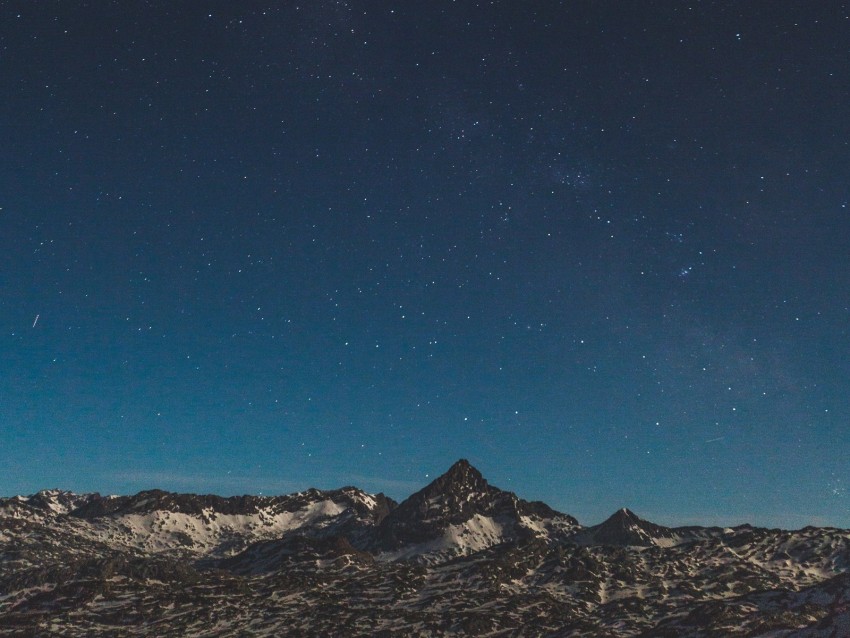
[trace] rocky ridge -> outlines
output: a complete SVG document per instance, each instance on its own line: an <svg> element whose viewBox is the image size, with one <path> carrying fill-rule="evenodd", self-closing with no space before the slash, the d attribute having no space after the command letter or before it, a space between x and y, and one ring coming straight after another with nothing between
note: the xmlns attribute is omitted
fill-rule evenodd
<svg viewBox="0 0 850 638"><path fill-rule="evenodd" d="M329 491L311 490L287 496L222 498L150 490L131 496L109 497L49 490L27 497L0 498L0 635L131 636L235 636L239 635L358 636L738 636L781 637L850 636L850 531L830 528L779 529L659 526L623 508L599 525L583 527L574 518L490 485L478 470L462 459L442 476L400 503L350 487Z"/></svg>

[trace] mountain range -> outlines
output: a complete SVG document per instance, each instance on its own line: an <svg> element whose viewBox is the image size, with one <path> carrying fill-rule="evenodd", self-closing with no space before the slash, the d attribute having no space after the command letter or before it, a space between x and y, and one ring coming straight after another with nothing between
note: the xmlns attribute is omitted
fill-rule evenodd
<svg viewBox="0 0 850 638"><path fill-rule="evenodd" d="M751 527L664 527L622 508L599 525L584 527L574 517L493 486L468 461L460 460L441 476L400 503L350 486L330 491L312 489L292 495L223 497L149 490L128 497L46 490L33 495L0 499L0 636L607 636L676 637L749 636L767 638L850 637L850 530L809 527L794 531Z"/></svg>

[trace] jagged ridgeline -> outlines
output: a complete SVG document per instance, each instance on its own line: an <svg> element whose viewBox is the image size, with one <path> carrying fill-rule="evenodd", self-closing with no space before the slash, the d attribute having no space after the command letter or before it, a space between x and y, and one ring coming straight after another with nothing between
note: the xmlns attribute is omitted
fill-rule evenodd
<svg viewBox="0 0 850 638"><path fill-rule="evenodd" d="M131 496L81 495L55 490L0 500L0 636L430 636L741 636L850 637L850 530L809 527L795 531L750 527L665 527L645 520L624 508L600 524L585 528L574 517L490 485L478 470L462 459L437 479L400 503L353 487L327 491L313 489L290 495L225 497L148 491Z"/></svg>

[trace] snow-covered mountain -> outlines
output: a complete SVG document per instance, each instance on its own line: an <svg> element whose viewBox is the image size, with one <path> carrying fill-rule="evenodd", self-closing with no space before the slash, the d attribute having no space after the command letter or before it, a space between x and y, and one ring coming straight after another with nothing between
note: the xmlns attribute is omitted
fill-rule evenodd
<svg viewBox="0 0 850 638"><path fill-rule="evenodd" d="M580 545L599 545L649 547L650 546L669 547L699 540L704 540L730 533L734 530L715 527L685 527L671 528L658 525L641 518L627 508L622 508L600 524L579 530L571 536L571 540Z"/></svg>
<svg viewBox="0 0 850 638"><path fill-rule="evenodd" d="M327 491L312 489L296 494L273 497L245 496L226 498L209 495L176 494L153 490L126 497L91 498L78 508L69 512L69 516L85 523L95 537L102 539L105 534L114 542L151 551L180 549L203 555L226 556L243 549L253 541L271 539L298 532L317 537L344 535L356 540L366 534L386 516L395 503L381 494L371 495L351 486L339 490Z"/></svg>
<svg viewBox="0 0 850 638"><path fill-rule="evenodd" d="M547 538L564 537L579 527L576 519L553 510L542 502L527 502L513 494L490 485L478 470L462 459L454 464L447 472L394 508L380 524L373 547L379 551L382 558L393 559L436 554L441 556L464 555L501 543L539 536Z"/></svg>
<svg viewBox="0 0 850 638"><path fill-rule="evenodd" d="M5 517L38 517L53 514L66 514L80 507L91 500L101 498L96 494L76 494L72 492L55 489L43 490L30 496L17 496L11 499L0 499L0 512Z"/></svg>
<svg viewBox="0 0 850 638"><path fill-rule="evenodd" d="M82 495L54 490L0 500L0 635L131 636L397 636L665 636L850 637L850 531L830 528L776 529L659 526L623 508L601 524L583 528L574 518L490 485L468 461L460 460L442 476L400 503L352 487L271 497L223 497L148 491L131 496Z"/></svg>

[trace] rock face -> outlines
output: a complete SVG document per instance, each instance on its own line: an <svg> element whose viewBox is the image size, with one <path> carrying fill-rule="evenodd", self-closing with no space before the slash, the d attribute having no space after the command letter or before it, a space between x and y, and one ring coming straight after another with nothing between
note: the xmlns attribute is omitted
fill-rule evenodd
<svg viewBox="0 0 850 638"><path fill-rule="evenodd" d="M555 511L542 503L530 503L518 498L515 494L491 486L478 470L462 459L426 487L412 495L389 513L379 526L375 547L380 550L394 551L403 548L416 548L418 553L456 548L461 553L470 548L477 550L506 541L532 537L537 532L546 533L557 528L563 531L578 526L578 522L573 518Z"/></svg>
<svg viewBox="0 0 850 638"><path fill-rule="evenodd" d="M628 509L624 508L617 511L602 523L585 529L574 536L574 541L587 545L638 546L662 546L674 544L677 537L672 529L654 524L639 517Z"/></svg>
<svg viewBox="0 0 850 638"><path fill-rule="evenodd" d="M622 508L598 526L581 527L574 518L492 486L472 465L461 459L443 475L401 503L351 487L329 491L311 490L287 496L222 498L151 490L131 496L111 497L49 490L27 497L0 499L0 636L198 636L214 634L221 636L362 636L501 635L663 637L697 636L850 637L850 530L810 527L795 531L753 528L663 527Z"/></svg>

